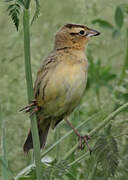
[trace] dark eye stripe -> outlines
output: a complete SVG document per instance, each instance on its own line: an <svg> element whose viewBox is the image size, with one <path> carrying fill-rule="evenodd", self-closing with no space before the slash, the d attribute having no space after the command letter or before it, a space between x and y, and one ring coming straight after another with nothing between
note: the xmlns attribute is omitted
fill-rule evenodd
<svg viewBox="0 0 128 180"><path fill-rule="evenodd" d="M78 35L78 33L72 33L74 32L70 33L70 35L75 36L73 35Z"/></svg>

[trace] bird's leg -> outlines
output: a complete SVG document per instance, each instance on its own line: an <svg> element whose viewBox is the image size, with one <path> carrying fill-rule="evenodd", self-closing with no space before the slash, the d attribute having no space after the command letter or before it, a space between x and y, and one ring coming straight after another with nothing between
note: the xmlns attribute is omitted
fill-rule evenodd
<svg viewBox="0 0 128 180"><path fill-rule="evenodd" d="M86 144L90 153L90 155L92 151L90 145L88 144L88 140L91 138L87 135L81 136L79 132L75 129L69 121L67 117L66 116L65 120L69 126L73 129L74 133L78 136L79 140L79 146L81 150L84 149L85 145Z"/></svg>

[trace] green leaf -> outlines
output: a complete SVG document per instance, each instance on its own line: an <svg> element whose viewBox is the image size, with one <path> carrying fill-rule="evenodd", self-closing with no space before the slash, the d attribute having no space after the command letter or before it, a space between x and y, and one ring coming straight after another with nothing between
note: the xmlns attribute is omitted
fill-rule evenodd
<svg viewBox="0 0 128 180"><path fill-rule="evenodd" d="M24 7L24 0L17 0L18 3Z"/></svg>
<svg viewBox="0 0 128 180"><path fill-rule="evenodd" d="M100 19L96 19L92 21L92 24L98 24L100 27L108 29L113 29L113 25L107 21Z"/></svg>
<svg viewBox="0 0 128 180"><path fill-rule="evenodd" d="M19 16L21 11L21 7L20 4L19 4L15 2L14 4L10 4L8 7L7 11L8 11L9 16L11 16L11 18L18 32L19 22Z"/></svg>
<svg viewBox="0 0 128 180"><path fill-rule="evenodd" d="M21 7L24 8L24 0L6 0L7 3L11 3L10 4L7 9L9 17L10 15L11 17L11 18L15 26L17 31L18 31L19 25L19 18L21 11Z"/></svg>
<svg viewBox="0 0 128 180"><path fill-rule="evenodd" d="M39 18L40 12L40 5L39 0L35 0L36 5L36 9L34 15L32 19L31 24L31 26L36 19L37 21L38 16Z"/></svg>
<svg viewBox="0 0 128 180"><path fill-rule="evenodd" d="M121 29L123 25L124 21L124 17L123 12L120 6L119 5L116 9L115 14L115 21L118 28Z"/></svg>
<svg viewBox="0 0 128 180"><path fill-rule="evenodd" d="M108 126L105 131L105 133L100 136L94 147L94 151L97 161L101 166L107 177L110 177L115 175L119 162L119 155L117 143L115 139L111 134L110 132L111 130L111 126Z"/></svg>

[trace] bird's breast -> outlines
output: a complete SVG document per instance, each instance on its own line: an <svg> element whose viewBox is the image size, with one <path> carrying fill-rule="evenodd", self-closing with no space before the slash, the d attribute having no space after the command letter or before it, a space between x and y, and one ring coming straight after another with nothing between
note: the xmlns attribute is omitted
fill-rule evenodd
<svg viewBox="0 0 128 180"><path fill-rule="evenodd" d="M49 79L45 88L45 90L44 95L45 93L44 100L43 109L44 109L46 113L52 114L52 116L58 116L69 111L69 112L73 110L78 104L82 96L86 85L87 77L87 63L84 59L83 62L78 61L77 63L67 63L63 62L59 63L56 67L52 72L52 74L49 74Z"/></svg>

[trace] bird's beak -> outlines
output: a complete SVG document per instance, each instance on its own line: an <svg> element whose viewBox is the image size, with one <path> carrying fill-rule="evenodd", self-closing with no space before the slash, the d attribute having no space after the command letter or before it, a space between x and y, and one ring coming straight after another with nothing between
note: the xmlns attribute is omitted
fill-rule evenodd
<svg viewBox="0 0 128 180"><path fill-rule="evenodd" d="M87 37L97 36L101 34L101 33L95 30L91 29L90 28L86 34Z"/></svg>

